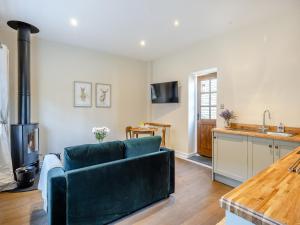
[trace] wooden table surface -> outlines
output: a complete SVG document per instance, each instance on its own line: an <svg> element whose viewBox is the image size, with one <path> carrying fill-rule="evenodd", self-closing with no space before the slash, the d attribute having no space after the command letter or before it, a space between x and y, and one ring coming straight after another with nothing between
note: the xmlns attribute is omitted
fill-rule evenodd
<svg viewBox="0 0 300 225"><path fill-rule="evenodd" d="M213 131L227 134L231 134L248 136L262 138L276 139L277 140L293 142L300 142L300 134L296 134L290 137L286 137L277 135L272 135L259 132L256 131L235 129L219 128L214 128Z"/></svg>
<svg viewBox="0 0 300 225"><path fill-rule="evenodd" d="M296 160L300 158L300 154L298 154L300 147L299 147L286 156L233 190L223 196L220 201L222 208L230 211L235 214L256 224L273 224L300 225L300 174L289 172L288 169Z"/></svg>
<svg viewBox="0 0 300 225"><path fill-rule="evenodd" d="M158 128L148 127L133 127L129 129L131 130L129 131L136 132L147 132L151 133L149 132L154 132L158 131Z"/></svg>

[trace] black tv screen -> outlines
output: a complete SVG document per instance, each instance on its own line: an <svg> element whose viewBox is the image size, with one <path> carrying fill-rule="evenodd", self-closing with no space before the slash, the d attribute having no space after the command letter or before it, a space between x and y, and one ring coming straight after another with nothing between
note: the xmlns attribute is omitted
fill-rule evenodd
<svg viewBox="0 0 300 225"><path fill-rule="evenodd" d="M151 97L152 103L177 103L179 102L178 93L178 82L176 81L172 82L159 83L151 84Z"/></svg>

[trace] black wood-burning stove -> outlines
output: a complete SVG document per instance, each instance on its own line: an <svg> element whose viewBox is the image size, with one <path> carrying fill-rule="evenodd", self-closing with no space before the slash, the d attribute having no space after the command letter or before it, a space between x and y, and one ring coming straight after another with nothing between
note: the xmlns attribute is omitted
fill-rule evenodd
<svg viewBox="0 0 300 225"><path fill-rule="evenodd" d="M11 151L13 168L15 174L15 170L20 167L31 166L35 166L38 171L39 165L39 161L38 157L39 151L39 127L38 123L31 123L30 118L31 107L30 100L30 33L38 33L39 29L27 23L19 21L8 21L7 25L18 31L18 124L11 124Z"/></svg>

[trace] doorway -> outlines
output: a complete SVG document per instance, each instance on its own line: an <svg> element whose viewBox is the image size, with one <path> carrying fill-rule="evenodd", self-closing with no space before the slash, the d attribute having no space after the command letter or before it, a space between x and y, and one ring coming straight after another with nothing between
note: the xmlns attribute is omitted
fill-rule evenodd
<svg viewBox="0 0 300 225"><path fill-rule="evenodd" d="M217 99L217 73L213 73L208 75L198 76L197 79L197 153L202 156L210 158L212 157L212 129L216 127Z"/></svg>
<svg viewBox="0 0 300 225"><path fill-rule="evenodd" d="M195 112L196 116L195 120L196 124L195 128L196 134L195 156L190 157L190 159L198 163L204 164L208 166L212 166L212 129L216 127L217 109L217 74L216 70L214 71L210 71L205 73L201 72L197 73L194 73L195 79Z"/></svg>

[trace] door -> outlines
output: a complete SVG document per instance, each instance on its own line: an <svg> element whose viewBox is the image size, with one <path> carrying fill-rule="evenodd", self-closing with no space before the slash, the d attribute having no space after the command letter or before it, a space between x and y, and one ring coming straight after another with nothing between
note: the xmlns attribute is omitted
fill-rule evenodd
<svg viewBox="0 0 300 225"><path fill-rule="evenodd" d="M273 143L273 139L253 138L252 139L251 145L252 147L252 174L253 176L264 169L271 165L274 161L274 156L273 151L274 153Z"/></svg>
<svg viewBox="0 0 300 225"><path fill-rule="evenodd" d="M248 177L248 147L247 136L235 135L231 135L225 134L215 133L214 142L214 173L216 173L230 178L241 182L245 181Z"/></svg>
<svg viewBox="0 0 300 225"><path fill-rule="evenodd" d="M212 158L212 129L216 127L216 116L217 94L217 73L207 75L203 76L199 76L197 79L197 107L198 111L197 118L197 153L200 155Z"/></svg>
<svg viewBox="0 0 300 225"><path fill-rule="evenodd" d="M292 151L297 147L300 146L300 143L294 142L290 142L274 140L274 146L275 150L274 155L274 161L281 159L283 157Z"/></svg>

